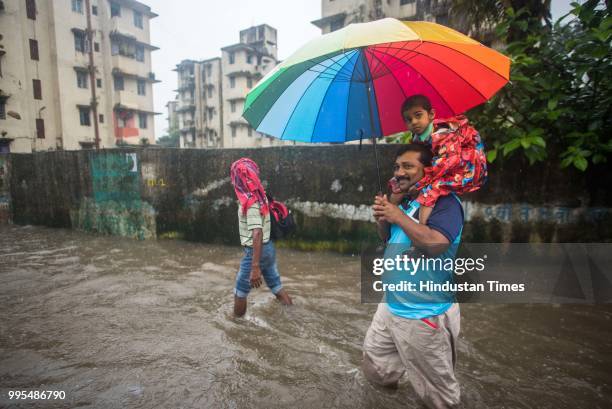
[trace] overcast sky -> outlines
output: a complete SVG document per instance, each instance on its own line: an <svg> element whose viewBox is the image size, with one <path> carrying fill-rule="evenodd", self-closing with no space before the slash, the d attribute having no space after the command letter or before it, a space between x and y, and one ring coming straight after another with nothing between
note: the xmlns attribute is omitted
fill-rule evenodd
<svg viewBox="0 0 612 409"><path fill-rule="evenodd" d="M188 0L139 0L151 7L160 16L151 20L151 43L161 49L152 53L153 70L157 78L163 82L154 85L154 99L155 111L163 113L156 116L155 126L156 138L161 137L167 128L167 114L166 103L175 97L173 90L177 88L177 75L172 69L183 59L198 60L220 56L220 48L239 42L239 31L252 26L266 23L278 30L278 57L283 60L302 44L321 34L319 29L309 22L321 17L321 0L315 0Z"/></svg>
<svg viewBox="0 0 612 409"><path fill-rule="evenodd" d="M156 138L162 137L167 128L167 114L166 103L175 97L173 90L177 88L177 75L172 69L183 59L198 60L220 56L220 48L239 42L239 30L265 23L277 29L278 33L278 58L284 59L304 43L320 34L320 30L309 22L321 17L321 0L154 0L139 0L150 7L160 16L151 20L151 43L161 49L152 53L152 68L157 78L163 82L154 85L154 101L155 111L162 114L156 116L155 125ZM558 17L570 10L570 0L552 0L553 10L553 17Z"/></svg>

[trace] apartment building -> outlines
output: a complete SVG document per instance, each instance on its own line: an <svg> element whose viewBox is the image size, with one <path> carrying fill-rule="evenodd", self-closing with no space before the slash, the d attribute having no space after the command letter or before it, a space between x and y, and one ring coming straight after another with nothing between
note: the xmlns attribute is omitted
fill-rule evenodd
<svg viewBox="0 0 612 409"><path fill-rule="evenodd" d="M1 54L0 59L0 150L14 152L25 152L60 149L70 150L113 147L124 144L154 143L153 84L157 82L151 70L151 52L158 49L150 44L149 21L156 16L148 6L133 0L3 0L0 15Z"/></svg>
<svg viewBox="0 0 612 409"><path fill-rule="evenodd" d="M249 91L263 76L277 65L277 31L271 26L264 24L239 31L239 42L222 48L221 56L202 61L184 60L176 66L178 80L177 97L178 105L176 109L179 127L181 135L180 146L184 148L218 148L257 147L293 144L293 142L280 140L256 131L242 118L243 106Z"/></svg>
<svg viewBox="0 0 612 409"><path fill-rule="evenodd" d="M450 1L445 0L329 0L321 0L322 17L311 23L320 28L323 34L338 30L352 23L369 22L387 17L391 17L403 20L413 20L430 21L445 25L449 25L449 7Z"/></svg>
<svg viewBox="0 0 612 409"><path fill-rule="evenodd" d="M177 111L178 105L178 99L176 99L172 101L169 101L166 105L168 117L167 119L168 121L168 128L171 129L178 128L178 115Z"/></svg>
<svg viewBox="0 0 612 409"><path fill-rule="evenodd" d="M202 61L184 60L176 66L178 79L176 115L176 123L180 131L180 148L203 148L222 147L222 88L221 59L217 57Z"/></svg>

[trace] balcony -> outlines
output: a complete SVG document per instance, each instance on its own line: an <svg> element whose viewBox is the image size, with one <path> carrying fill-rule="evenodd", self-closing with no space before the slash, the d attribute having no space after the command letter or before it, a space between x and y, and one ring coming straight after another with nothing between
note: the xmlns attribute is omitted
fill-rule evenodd
<svg viewBox="0 0 612 409"><path fill-rule="evenodd" d="M139 136L139 129L137 128L131 128L125 127L127 128L122 128L116 127L115 130L115 137L118 138L124 138L135 137Z"/></svg>
<svg viewBox="0 0 612 409"><path fill-rule="evenodd" d="M181 107L180 105L176 110L176 112L182 112L195 111L195 105L192 100L192 103L181 103Z"/></svg>
<svg viewBox="0 0 612 409"><path fill-rule="evenodd" d="M243 77L255 79L257 80L263 76L263 68L260 67L262 66L257 66L253 69L238 69L234 71L229 72L227 75L229 77Z"/></svg>
<svg viewBox="0 0 612 409"><path fill-rule="evenodd" d="M149 47L153 49L157 49L157 47L148 44L148 39L146 30L140 29L134 26L131 18L127 19L119 18L112 18L110 21L110 25L109 30L112 36L121 37L126 40L132 40Z"/></svg>
<svg viewBox="0 0 612 409"><path fill-rule="evenodd" d="M114 98L115 102L122 106L128 107L128 108L133 110L148 111L153 111L153 100L150 95L139 95L133 91L122 90L124 91L114 91Z"/></svg>
<svg viewBox="0 0 612 409"><path fill-rule="evenodd" d="M116 54L111 57L111 61L113 68L118 70L122 72L129 73L132 75L145 78L148 78L150 73L150 68L143 62L138 61L135 59L120 54Z"/></svg>
<svg viewBox="0 0 612 409"><path fill-rule="evenodd" d="M184 133L190 133L195 132L195 126L185 126L179 130L181 131L179 132Z"/></svg>

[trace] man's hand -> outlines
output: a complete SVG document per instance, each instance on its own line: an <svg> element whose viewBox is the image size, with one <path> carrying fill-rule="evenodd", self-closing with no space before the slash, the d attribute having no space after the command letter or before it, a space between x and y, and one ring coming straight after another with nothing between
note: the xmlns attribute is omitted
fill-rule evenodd
<svg viewBox="0 0 612 409"><path fill-rule="evenodd" d="M376 196L375 201L373 207L374 216L377 222L384 221L393 224L397 224L404 215L404 212L397 206L389 202L386 195L382 196Z"/></svg>
<svg viewBox="0 0 612 409"><path fill-rule="evenodd" d="M252 289L253 288L258 288L261 286L262 282L262 275L261 270L259 265L252 265L250 276L250 281Z"/></svg>

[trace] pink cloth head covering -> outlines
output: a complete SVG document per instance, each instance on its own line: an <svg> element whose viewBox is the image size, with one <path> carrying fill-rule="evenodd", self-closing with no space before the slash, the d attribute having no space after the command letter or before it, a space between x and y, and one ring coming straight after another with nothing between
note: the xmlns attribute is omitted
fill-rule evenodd
<svg viewBox="0 0 612 409"><path fill-rule="evenodd" d="M248 209L255 203L259 203L260 209L260 213L265 216L269 213L269 207L265 191L259 178L259 169L256 163L252 160L248 158L242 158L232 163L230 174L232 183L237 197L241 204L243 214L246 215Z"/></svg>

